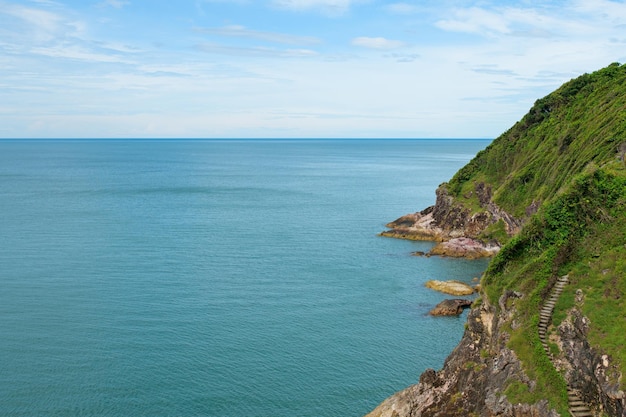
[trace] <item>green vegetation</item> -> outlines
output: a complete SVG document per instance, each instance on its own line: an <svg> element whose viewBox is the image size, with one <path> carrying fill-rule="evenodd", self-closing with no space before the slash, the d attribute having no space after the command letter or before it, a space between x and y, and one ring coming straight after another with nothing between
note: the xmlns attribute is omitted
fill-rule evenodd
<svg viewBox="0 0 626 417"><path fill-rule="evenodd" d="M620 371L626 375L626 353L622 348L626 343L626 304L624 300L626 291L626 169L615 175L614 164L576 177L568 189L541 209L521 232L509 242L491 263L483 279L483 287L491 302L495 303L504 289L514 289L528 295L517 302L518 319L526 325L511 332L510 346L521 360L528 375L537 381L537 395L545 397L559 410L565 402L565 382L555 370L542 348L537 334L538 312L550 289L558 276L569 274L572 283L558 301L554 320L556 324L564 319L566 311L575 304L574 288L581 288L585 296L582 311L591 321L590 342L602 351L611 355L620 365ZM554 354L558 353L555 346L551 347Z"/></svg>
<svg viewBox="0 0 626 417"><path fill-rule="evenodd" d="M626 198L623 198L619 209L615 210L612 223L596 225L588 237L581 246L586 249L587 257L587 263L581 262L577 264L572 275L576 278L575 286L583 290L584 298L582 310L592 323L589 336L590 342L595 346L599 346L619 364L621 373L626 376L626 330L626 202ZM626 385L622 382L622 390Z"/></svg>
<svg viewBox="0 0 626 417"><path fill-rule="evenodd" d="M554 197L571 180L571 176L582 172L588 164L593 162L599 165L616 157L619 147L626 139L626 65L613 64L603 70L584 75L568 82L551 94L537 101L526 116L481 152L452 178L448 185L449 191L461 201L470 199L468 193L478 181L492 185L495 203L516 217L525 217L527 208L533 201L544 202ZM475 205L468 202L468 208Z"/></svg>
<svg viewBox="0 0 626 417"><path fill-rule="evenodd" d="M594 347L610 355L622 374L626 375L626 276L626 126L626 65L612 64L606 68L570 81L551 94L537 101L525 117L496 140L456 174L447 185L449 192L465 207L477 212L477 197L470 192L481 182L492 188L493 200L504 210L525 221L525 226L512 239L505 236L503 224L495 224L483 233L484 237L508 242L490 264L482 280L483 296L496 306L504 290L516 290L525 295L516 302L516 320L523 325L510 330L509 344L519 357L528 376L537 383L532 390L523 383L513 382L505 389L511 402L534 402L545 397L562 415L567 415L566 382L554 367L542 347L537 332L540 308L558 277L568 274L571 280L559 300L553 318L555 325L565 319L568 310L576 304L575 290L581 288L585 298L579 306L591 322L589 340ZM558 354L558 346L550 345L551 352ZM532 217L531 205L539 208ZM626 390L626 380L622 380L621 388Z"/></svg>

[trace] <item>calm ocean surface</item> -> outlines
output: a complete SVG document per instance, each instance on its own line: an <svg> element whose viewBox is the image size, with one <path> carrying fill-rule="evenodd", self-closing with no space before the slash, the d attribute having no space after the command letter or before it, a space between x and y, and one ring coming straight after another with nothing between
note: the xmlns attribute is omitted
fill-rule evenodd
<svg viewBox="0 0 626 417"><path fill-rule="evenodd" d="M164 141L160 140L56 141L0 141L0 416L362 416L394 392L416 382L425 367L439 368L462 335L465 318L430 318L426 312L445 297L423 287L428 279L456 279L469 282L484 270L486 262L409 256L412 251L429 249L430 244L377 237L386 222L434 204L436 188L490 142L483 140L320 140Z"/></svg>

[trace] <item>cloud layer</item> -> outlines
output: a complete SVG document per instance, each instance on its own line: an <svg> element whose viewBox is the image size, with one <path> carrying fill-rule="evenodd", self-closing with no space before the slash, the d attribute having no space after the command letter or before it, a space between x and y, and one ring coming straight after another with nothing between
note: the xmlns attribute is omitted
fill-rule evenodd
<svg viewBox="0 0 626 417"><path fill-rule="evenodd" d="M97 2L0 0L0 137L180 137L494 137L509 127L538 99L574 76L626 59L626 2L605 0L565 0L556 5L552 2L481 2L464 7L462 2L403 2L332 0L196 0L194 4L108 0Z"/></svg>

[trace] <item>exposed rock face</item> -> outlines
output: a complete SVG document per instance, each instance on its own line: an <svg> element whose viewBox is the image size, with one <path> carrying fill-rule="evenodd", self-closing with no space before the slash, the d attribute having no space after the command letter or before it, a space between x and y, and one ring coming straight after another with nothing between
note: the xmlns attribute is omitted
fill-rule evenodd
<svg viewBox="0 0 626 417"><path fill-rule="evenodd" d="M437 255L451 257L461 257L471 259L496 256L500 248L498 245L489 243L483 243L477 240L465 237L460 237L458 238L454 238L447 241L441 242L431 249L428 255Z"/></svg>
<svg viewBox="0 0 626 417"><path fill-rule="evenodd" d="M511 235L517 233L522 224L521 220L515 218L496 205L491 199L491 188L480 182L475 188L476 195L484 211L472 214L470 210L457 202L454 197L449 194L445 186L440 186L436 192L436 204L420 212L405 215L386 225L390 230L382 232L382 236L415 240L424 240L440 242L428 255L435 255L474 258L495 256L500 247L496 242L483 242L478 238L486 228L500 220L504 222L507 233Z"/></svg>
<svg viewBox="0 0 626 417"><path fill-rule="evenodd" d="M536 389L535 382L526 376L516 355L507 345L509 338L506 328L518 325L514 323L517 300L525 296L521 293L508 290L500 297L497 308L484 300L480 306L472 309L468 316L466 330L460 343L445 361L443 369L439 371L429 369L422 374L418 384L411 386L387 399L365 417L522 417L555 417L560 416L544 399L532 404L513 404L507 399L506 390L513 383L526 385L531 392ZM583 299L582 290L577 290L577 307L570 310L567 317L550 336L550 340L558 344L561 354L551 359L558 369L563 370L568 385L584 403L590 405L593 415L602 415L626 417L626 394L618 388L622 376L612 358L596 351L589 344L587 338L590 322L580 311L579 306ZM447 300L442 305L454 309L456 300ZM573 415L592 415L587 413Z"/></svg>
<svg viewBox="0 0 626 417"><path fill-rule="evenodd" d="M494 307L484 303L478 308L474 308L469 313L466 330L460 343L447 359L442 370L437 372L431 369L423 373L418 384L411 386L387 399L366 417L445 417L460 416L467 417L476 416L487 417L504 416L527 417L558 417L557 413L549 407L546 401L541 401L535 404L510 404L503 392L511 381L517 381L533 388L533 384L522 370L521 365L514 352L506 347L507 334L498 332L499 325L509 316L507 311L496 315ZM500 303L505 306L514 304L505 302Z"/></svg>
<svg viewBox="0 0 626 417"><path fill-rule="evenodd" d="M458 296L465 295L469 295L475 293L475 289L468 285L462 282L454 280L447 281L431 280L425 283L425 287L448 294Z"/></svg>
<svg viewBox="0 0 626 417"><path fill-rule="evenodd" d="M612 359L607 355L603 355L591 348L586 338L589 328L589 320L575 307L569 313L567 318L558 326L558 341L562 354L559 359L560 366L565 369L565 376L568 384L576 390L583 401L589 404L599 404L597 411L613 416L621 416L626 417L626 394L619 389L619 381L622 376Z"/></svg>
<svg viewBox="0 0 626 417"><path fill-rule="evenodd" d="M441 302L434 308L429 312L430 315L437 316L457 316L461 314L465 308L471 307L472 302L471 300L461 299L448 299Z"/></svg>

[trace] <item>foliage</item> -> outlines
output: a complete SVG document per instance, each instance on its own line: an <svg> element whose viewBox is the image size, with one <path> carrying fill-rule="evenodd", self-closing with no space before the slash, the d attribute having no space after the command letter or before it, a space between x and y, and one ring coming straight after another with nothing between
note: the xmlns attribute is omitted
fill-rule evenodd
<svg viewBox="0 0 626 417"><path fill-rule="evenodd" d="M495 202L510 213L518 217L526 217L526 208L534 201L546 201L554 197L570 180L572 175L580 174L590 162L599 164L615 158L617 150L626 137L626 65L612 64L602 70L573 79L551 94L537 101L526 116L482 151L449 181L449 191L459 198L468 184L485 181L493 187Z"/></svg>
<svg viewBox="0 0 626 417"><path fill-rule="evenodd" d="M581 288L585 296L581 309L591 321L589 340L594 347L610 355L622 374L626 375L626 330L626 163L622 154L626 135L626 65L612 64L606 68L571 80L551 94L537 101L526 116L481 152L452 178L447 186L450 193L467 207L476 210L471 193L477 183L483 182L492 189L494 201L509 213L526 220L522 230L510 239L490 264L482 279L483 296L494 306L505 289L518 291L526 295L516 302L516 321L523 325L510 330L509 347L516 352L528 376L537 383L533 390L521 382L511 382L505 392L511 401L532 402L545 397L562 415L567 415L565 381L555 369L542 347L537 332L539 310L559 276L569 274L571 283L559 299L553 320L557 325L566 317L566 310L575 305L575 288ZM505 241L503 225L495 224L483 233L483 238ZM534 203L540 203L536 215L529 216L527 208ZM621 388L626 389L626 381L621 381ZM559 348L551 346L555 354Z"/></svg>

